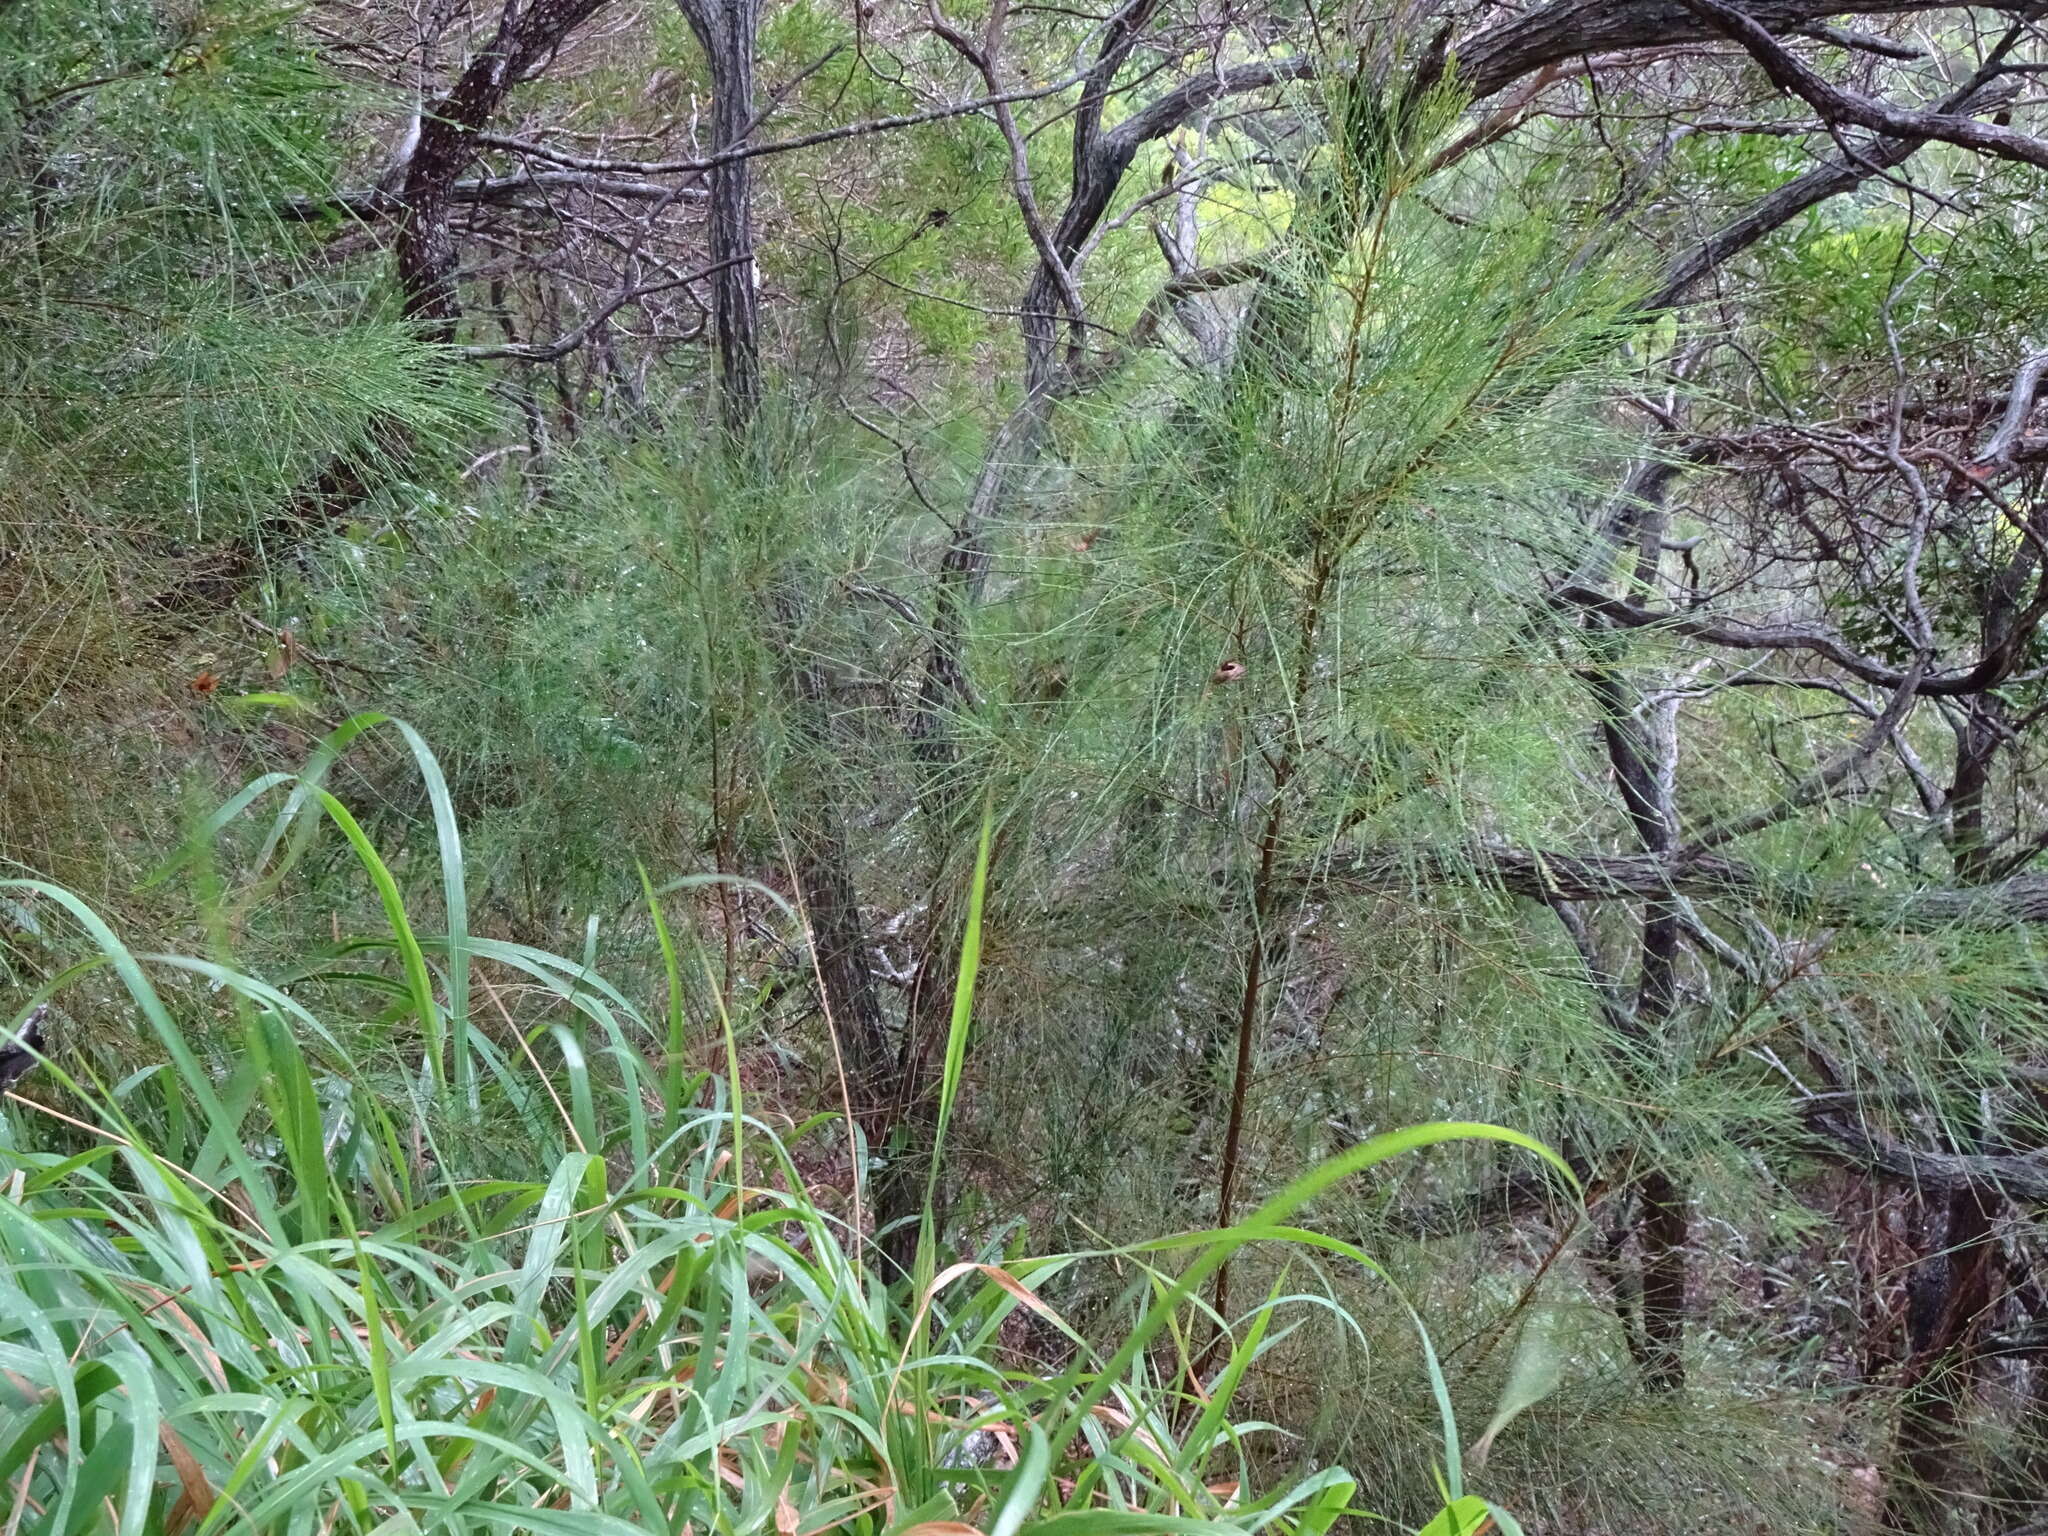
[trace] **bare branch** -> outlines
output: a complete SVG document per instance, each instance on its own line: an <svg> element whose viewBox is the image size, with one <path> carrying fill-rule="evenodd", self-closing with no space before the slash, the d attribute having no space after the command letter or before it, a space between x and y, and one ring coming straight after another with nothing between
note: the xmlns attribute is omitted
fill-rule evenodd
<svg viewBox="0 0 2048 1536"><path fill-rule="evenodd" d="M1682 864L1722 845L1774 825L1822 797L1867 763L1897 732L1914 702L1926 661L1925 655L1918 658L1893 693L1884 710L1858 741L1794 786L1774 804L1706 828L1678 851L1677 858Z"/></svg>
<svg viewBox="0 0 2048 1536"><path fill-rule="evenodd" d="M1710 854L1681 859L1652 854L1574 853L1495 844L1395 845L1367 849L1298 876L1299 884L1325 889L1390 894L1447 886L1497 889L1545 903L1662 900L1688 896L1774 906L1816 923L1927 932L1958 926L1991 928L2048 923L2048 876L2019 876L1972 886L1933 886L1897 891L1882 883L1819 886Z"/></svg>
<svg viewBox="0 0 2048 1536"><path fill-rule="evenodd" d="M1941 1191L1994 1189L2024 1204L2048 1204L2048 1153L1974 1154L1929 1151L1910 1147L1884 1136L1861 1121L1818 1106L1805 1114L1806 1124L1831 1146L1835 1160L1911 1182L1918 1188Z"/></svg>
<svg viewBox="0 0 2048 1536"><path fill-rule="evenodd" d="M468 360L508 360L531 363L553 361L575 350L589 340L610 317L629 304L654 294L686 286L753 259L749 252L679 276L622 290L613 294L579 325L546 343L468 346L459 349L458 355Z"/></svg>
<svg viewBox="0 0 2048 1536"><path fill-rule="evenodd" d="M1780 89L1799 96L1830 122L1851 123L1889 136L1948 142L1999 158L2048 169L2048 142L1998 124L1955 113L1901 107L1837 87L1804 64L1748 14L1720 0L1684 0L1690 10L1708 20L1744 46Z"/></svg>
<svg viewBox="0 0 2048 1536"><path fill-rule="evenodd" d="M1977 457L1980 464L1998 464L2010 461L2015 446L2019 443L2039 392L2044 374L2048 372L2048 351L2041 351L2027 358L2018 371L1999 426Z"/></svg>

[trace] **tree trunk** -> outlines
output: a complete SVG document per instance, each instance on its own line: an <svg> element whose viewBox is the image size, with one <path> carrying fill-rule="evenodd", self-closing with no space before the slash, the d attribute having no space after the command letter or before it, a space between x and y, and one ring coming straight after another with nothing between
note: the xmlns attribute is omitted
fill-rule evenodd
<svg viewBox="0 0 2048 1536"><path fill-rule="evenodd" d="M850 1109L872 1153L888 1139L895 1115L888 1033L873 970L868 960L869 938L862 916L844 824L829 776L834 750L830 721L830 695L823 669L801 639L801 603L785 588L771 599L772 624L786 683L797 704L796 735L807 751L792 789L791 871L811 947L820 1005L834 1038Z"/></svg>
<svg viewBox="0 0 2048 1536"><path fill-rule="evenodd" d="M453 188L476 154L476 135L491 122L515 86L558 51L570 32L604 6L609 0L535 0L523 10L507 9L495 35L465 68L450 91L421 114L418 137L405 168L396 246L396 270L405 316L419 324L423 338L442 343L453 341L460 312L455 286L457 251L450 222Z"/></svg>
<svg viewBox="0 0 2048 1536"><path fill-rule="evenodd" d="M1928 1536L1976 1528L1974 1518L1961 1516L1968 1503L1963 1495L1970 1471L1966 1436L1968 1411L1983 1372L1976 1346L1979 1324L1993 1301L1998 1247L1995 1236L1997 1196L1966 1185L1951 1192L1932 1253L1921 1261L1910 1284L1909 1329L1912 1345L1887 1484L1884 1529Z"/></svg>
<svg viewBox="0 0 2048 1536"><path fill-rule="evenodd" d="M443 345L454 341L461 312L456 283L458 255L451 219L454 187L477 154L476 136L492 122L513 89L555 55L571 33L610 0L535 0L523 10L508 7L495 34L468 63L452 87L420 114L416 139L404 163L394 241L394 268L404 317L416 324L421 339ZM218 551L209 565L148 602L158 615L204 617L228 606L257 578L266 546L287 545L334 526L376 488L389 465L403 460L413 448L402 426L386 417L372 425L376 455L338 453L250 532Z"/></svg>
<svg viewBox="0 0 2048 1536"><path fill-rule="evenodd" d="M708 252L715 268L710 279L717 351L720 412L723 425L735 439L744 437L753 426L762 398L750 160L736 159L716 165L708 174ZM713 89L711 139L714 156L743 147L755 124L754 58L758 31L759 0L680 0L681 8L707 57Z"/></svg>
<svg viewBox="0 0 2048 1536"><path fill-rule="evenodd" d="M1643 1375L1647 1386L1662 1393L1682 1389L1686 1381L1684 1350L1687 1309L1689 1216L1685 1189L1665 1169L1655 1168L1641 1180L1641 1216L1636 1230L1640 1256L1641 1321L1645 1354Z"/></svg>
<svg viewBox="0 0 2048 1536"><path fill-rule="evenodd" d="M1687 1191L1669 1167L1659 1164L1642 1176L1636 1237L1639 1252L1641 1319L1645 1348L1644 1380L1651 1389L1665 1393L1683 1388L1686 1378L1684 1351L1687 1312L1689 1212ZM1661 1033L1669 1023L1676 1005L1676 967L1681 935L1678 914L1670 905L1657 903L1645 910L1642 941L1642 974L1630 1032L1637 1049L1645 1053L1661 1050Z"/></svg>
<svg viewBox="0 0 2048 1536"><path fill-rule="evenodd" d="M1687 1193L1675 1172L1660 1163L1639 1175L1635 1236L1638 1252L1642 1366L1646 1385L1657 1391L1675 1391L1685 1385L1684 1350L1687 1308L1689 1214ZM1645 853L1667 856L1677 844L1677 825L1663 766L1671 757L1670 744L1660 753L1634 716L1615 672L1597 666L1582 674L1602 712L1601 734L1627 816ZM1620 1065L1627 1079L1648 1092L1647 1059L1663 1050L1662 1035L1675 1010L1681 929L1677 908L1668 902L1646 902L1640 929L1638 978L1633 1006L1616 1009L1615 1022L1630 1048Z"/></svg>
<svg viewBox="0 0 2048 1536"><path fill-rule="evenodd" d="M2003 1200L1997 1190L1966 1184L1954 1189L1910 1280L1908 1324L1911 1345L1886 1489L1885 1528L1931 1536L1959 1528L1955 1516L1970 1475L1966 1435L1968 1414L1983 1373L1977 1346L1979 1324L1995 1298L1998 1250L1995 1225ZM1981 884L1995 873L1994 849L1986 825L1986 800L1996 755L2009 734L1996 698L1986 694L1970 699L1957 729L1956 763L1947 798L1951 814L1950 851L1959 883Z"/></svg>
<svg viewBox="0 0 2048 1536"><path fill-rule="evenodd" d="M938 1078L933 1066L951 1022L952 1001L958 984L957 946L951 942L950 925L939 916L926 926L925 948L910 988L903 1034L894 1068L885 1159L876 1177L873 1195L879 1247L890 1267L892 1280L907 1279L914 1271L924 1201L937 1127ZM943 1225L943 1189L933 1189L935 1230Z"/></svg>

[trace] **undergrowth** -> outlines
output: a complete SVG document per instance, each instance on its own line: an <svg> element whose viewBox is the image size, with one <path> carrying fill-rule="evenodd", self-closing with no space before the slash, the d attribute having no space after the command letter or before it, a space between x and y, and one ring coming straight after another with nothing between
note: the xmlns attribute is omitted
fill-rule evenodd
<svg viewBox="0 0 2048 1536"><path fill-rule="evenodd" d="M1089 1252L944 1256L928 1208L915 1275L893 1276L869 1250L856 1178L849 1206L807 1172L859 1148L838 1116L784 1124L750 1111L738 1063L745 1018L715 1013L724 1074L692 1071L693 934L665 920L662 889L642 877L667 976L666 996L643 1005L580 958L470 933L459 828L437 760L408 726L364 715L329 736L302 772L261 777L209 819L162 875L192 884L215 942L209 956L135 953L81 896L35 878L3 881L8 898L76 931L82 949L17 1012L16 1033L53 1007L125 1018L137 1030L132 1072L112 1082L47 1039L0 1121L8 1173L0 1208L0 1486L6 1536L471 1531L969 1536L1264 1531L1319 1536L1345 1517L1369 1518L1372 1492L1334 1465L1268 1478L1278 1431L1231 1408L1257 1362L1330 1304L1278 1286L1240 1318L1218 1319L1198 1300L1203 1279L1249 1243L1296 1252L1307 1266L1373 1267L1352 1245L1289 1225L1297 1208L1390 1156L1439 1141L1483 1137L1550 1155L1515 1133L1481 1125L1435 1124L1374 1137L1296 1180L1237 1225ZM349 744L371 729L403 733L432 801L440 860L439 932L427 932L387 863L327 781ZM322 836L338 831L384 910L385 931L319 943L289 972L266 980L234 965L233 935ZM1423 1409L1443 1416L1439 1535L1515 1524L1465 1488L1448 1388L1419 1335ZM1112 1333L1073 1327L1045 1296L1048 1282L1080 1265L1108 1270L1123 1288ZM230 879L213 857L227 827L269 809L273 815L253 873ZM956 1047L971 1021L978 929L970 926L955 1013Z"/></svg>

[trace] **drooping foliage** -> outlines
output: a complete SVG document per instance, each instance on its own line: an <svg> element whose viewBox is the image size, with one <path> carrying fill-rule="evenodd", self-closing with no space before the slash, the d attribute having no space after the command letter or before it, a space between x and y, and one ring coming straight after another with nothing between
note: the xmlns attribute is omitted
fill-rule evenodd
<svg viewBox="0 0 2048 1536"><path fill-rule="evenodd" d="M627 1522L1012 1536L1026 1523L1325 1527L1346 1504L1457 1530L1464 1478L1535 1529L2026 1531L2048 1486L2048 1354L2039 1267L2042 622L2048 618L2038 239L2040 22L2026 9L1592 0L1357 8L514 0L498 7L0 4L0 608L8 618L0 847L25 878L0 907L19 1008L54 1003L12 1086L20 1366L0 1476L26 1530ZM1512 1125L1571 1171L1481 1138L1300 1191L1281 1242L1271 1199L1405 1125Z"/></svg>

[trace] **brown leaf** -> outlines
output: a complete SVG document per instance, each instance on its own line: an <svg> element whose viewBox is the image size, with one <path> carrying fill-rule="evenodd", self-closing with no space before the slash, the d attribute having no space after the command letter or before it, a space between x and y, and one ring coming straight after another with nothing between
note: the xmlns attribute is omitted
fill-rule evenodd
<svg viewBox="0 0 2048 1536"><path fill-rule="evenodd" d="M178 1434L167 1424L159 1424L160 1440L176 1472L180 1486L180 1494L165 1517L164 1530L167 1536L177 1536L209 1513L218 1498L196 1457Z"/></svg>

